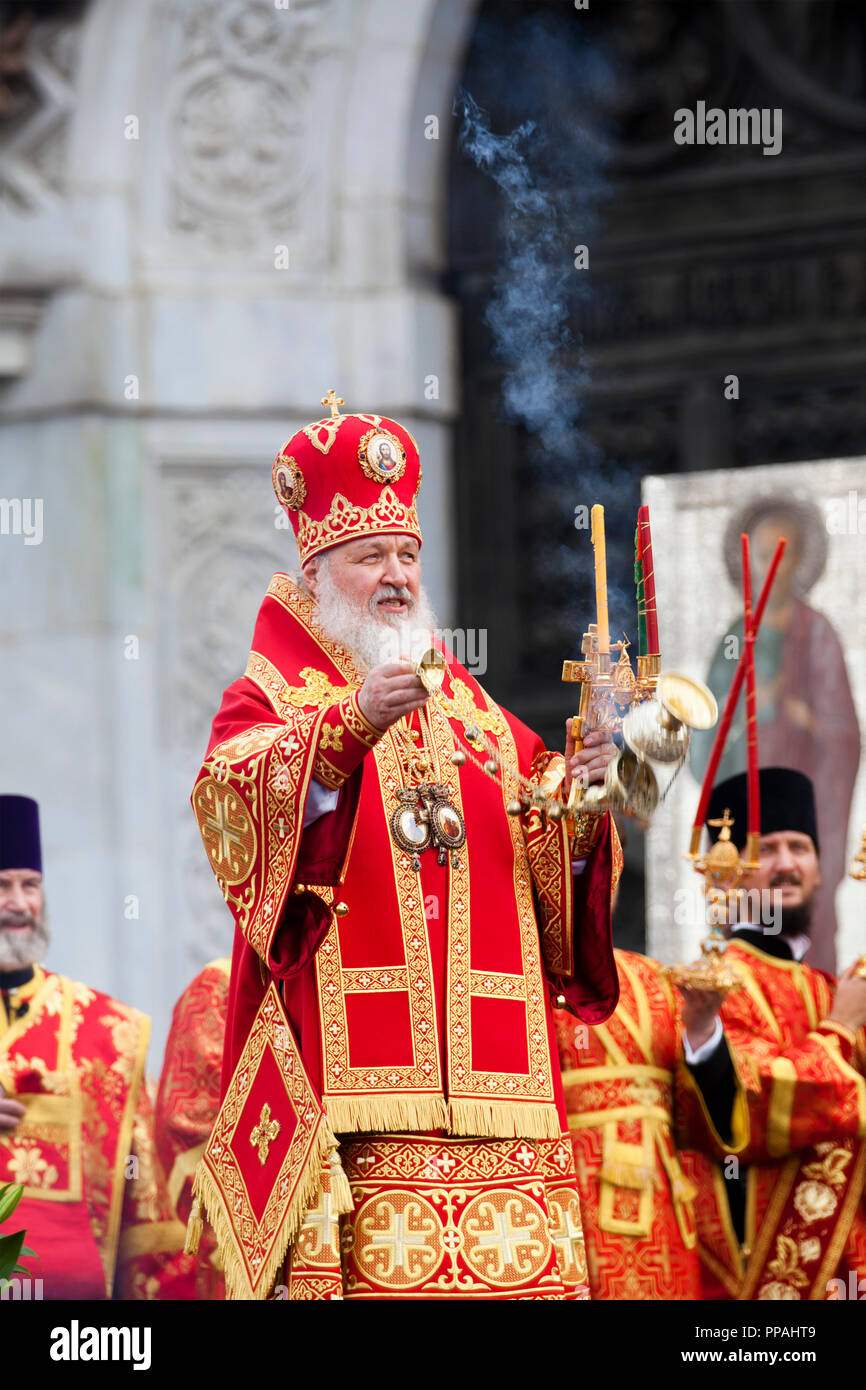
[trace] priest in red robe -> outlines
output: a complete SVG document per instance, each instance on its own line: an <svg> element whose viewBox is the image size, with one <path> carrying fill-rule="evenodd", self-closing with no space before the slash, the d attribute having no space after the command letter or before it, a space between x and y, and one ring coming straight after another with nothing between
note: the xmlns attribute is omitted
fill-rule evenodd
<svg viewBox="0 0 866 1390"><path fill-rule="evenodd" d="M610 897L622 860L609 816L551 819L519 799L522 776L562 799L576 774L598 782L615 749L598 733L576 755L569 734L563 759L495 701L444 647L442 687L432 695L413 670L436 625L420 583L419 454L409 430L382 416L342 414L331 392L330 415L296 432L274 462L274 487L297 536L301 575L276 574L262 605L245 674L226 691L191 799L206 850L236 927L220 1111L194 1187L216 1232L230 1296L308 1298L571 1298L587 1296L585 1253L551 1012L556 997L590 1023L602 1022L615 1006L618 986L610 936Z"/></svg>
<svg viewBox="0 0 866 1390"><path fill-rule="evenodd" d="M599 1300L694 1300L702 1297L694 1206L697 1189L685 1176L677 1148L711 1135L714 1150L736 1153L746 1140L745 1099L742 1085L731 1087L710 1112L687 1064L699 1061L706 1046L713 1048L720 995L692 988L675 993L658 962L634 953L616 950L621 995L615 1012L605 1023L589 1028L561 1010L556 1021L568 1116L580 1190L592 1298Z"/></svg>
<svg viewBox="0 0 866 1390"><path fill-rule="evenodd" d="M685 1168L698 1190L696 1205L705 1297L747 1300L824 1300L851 1296L848 1283L866 1277L866 987L862 961L849 967L840 980L808 965L812 905L821 876L815 799L811 781L800 771L776 767L760 769L761 836L759 868L743 881L742 907L724 957L741 981L724 999L715 1051L708 1047L691 1071L711 1109L730 1105L736 1069L744 1089L748 1115L747 1137L734 1158L707 1133L699 1143L702 1153L684 1156ZM733 839L744 851L747 819L746 775L742 773L714 787L709 806L710 833L718 835L723 811L734 816Z"/></svg>
<svg viewBox="0 0 866 1390"><path fill-rule="evenodd" d="M80 983L42 968L51 940L44 912L38 806L30 797L0 795L0 1182L24 1186L14 1219L36 1257L19 1260L41 1284L44 1299L158 1298L175 1296L184 1226L172 1217L153 1143L151 1108L143 1078L151 1021L138 1011Z"/></svg>
<svg viewBox="0 0 866 1390"><path fill-rule="evenodd" d="M185 1226L190 1214L193 1178L219 1110L221 1065L225 1038L231 959L219 957L204 967L186 987L174 1008L154 1111L154 1130L156 1147L167 1181L168 1196L174 1213ZM202 1240L196 1256L184 1255L185 1287L177 1287L172 1296L208 1300L225 1297L221 1266L212 1233L208 1232Z"/></svg>

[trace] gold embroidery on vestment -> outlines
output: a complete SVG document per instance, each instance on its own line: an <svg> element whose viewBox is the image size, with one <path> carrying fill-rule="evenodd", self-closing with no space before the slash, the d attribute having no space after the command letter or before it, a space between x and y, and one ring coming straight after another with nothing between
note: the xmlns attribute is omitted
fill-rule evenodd
<svg viewBox="0 0 866 1390"><path fill-rule="evenodd" d="M271 1118L271 1106L266 1102L262 1107L258 1124L254 1127L249 1136L251 1145L257 1149L259 1161L263 1167L268 1159L270 1145L279 1135L281 1126L279 1121Z"/></svg>

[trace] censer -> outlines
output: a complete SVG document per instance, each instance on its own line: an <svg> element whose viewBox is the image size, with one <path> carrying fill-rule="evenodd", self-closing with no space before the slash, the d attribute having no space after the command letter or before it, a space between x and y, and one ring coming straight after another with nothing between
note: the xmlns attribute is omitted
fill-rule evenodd
<svg viewBox="0 0 866 1390"><path fill-rule="evenodd" d="M595 703L607 704L608 708L597 711L590 726L621 734L625 746L608 764L603 785L580 789L580 783L573 783L570 806L587 811L619 811L648 823L658 805L660 795L658 782L650 763L654 762L681 767L687 755L691 729L710 729L716 722L719 713L713 695L703 683L674 671L635 679L627 713L622 714L616 698L605 697L603 682L596 681L593 689L593 672L588 672L584 678L590 686L588 705L591 720ZM581 739L589 728L578 714L578 735ZM616 670L626 658L624 650Z"/></svg>
<svg viewBox="0 0 866 1390"><path fill-rule="evenodd" d="M567 802L560 796L564 772L551 770L536 784L505 763L496 744L478 727L472 704L455 691L449 699L464 723L466 748L456 750L451 760L459 765L469 757L488 775L506 777L516 793L507 802L508 813L517 816L533 807L552 820L616 810L649 823L661 796L651 761L681 767L688 751L690 728L708 729L716 722L718 710L711 692L700 682L673 671L661 674L648 508L640 508L636 541L636 568L640 646L635 674L628 655L628 639L612 645L609 640L603 507L592 508L592 538L595 554L597 620L582 637L582 661L565 660L562 680L581 684L579 709L571 727L577 752L587 732L600 729L623 740L624 746L608 764L603 785L589 787L573 778ZM440 700L447 667L443 653L430 647L415 664L415 671L428 691ZM611 653L619 652L619 659L611 665Z"/></svg>
<svg viewBox="0 0 866 1390"><path fill-rule="evenodd" d="M676 672L661 673L652 553L648 508L642 506L638 515L635 572L637 584L639 641L636 673L631 669L627 640L610 645L608 623L604 515L602 506L592 507L592 541L594 546L597 620L582 637L583 661L565 661L562 680L581 683L579 710L572 727L577 750L588 732L602 729L614 737L620 736L625 746L608 764L604 784L587 788L575 779L572 783L567 804L568 813L618 811L648 823L659 804L660 792L651 761L682 767L687 754L691 728L708 729L716 723L718 712L714 696L704 684ZM611 665L611 653L619 651L619 661Z"/></svg>

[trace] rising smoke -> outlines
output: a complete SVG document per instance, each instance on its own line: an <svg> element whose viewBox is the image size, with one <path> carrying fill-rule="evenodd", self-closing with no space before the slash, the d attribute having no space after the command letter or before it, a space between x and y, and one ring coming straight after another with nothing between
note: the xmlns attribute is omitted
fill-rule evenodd
<svg viewBox="0 0 866 1390"><path fill-rule="evenodd" d="M564 43L562 26L534 22L508 37L507 50L496 51L496 39L481 37L488 46L485 87L495 92L497 113L520 118L503 133L494 132L490 115L466 88L459 89L454 102L459 148L499 190L501 248L485 315L494 356L502 363L502 402L504 417L528 431L530 467L538 485L528 506L534 524L550 523L553 508L562 522L579 502L622 506L624 489L637 507L634 476L607 457L590 436L585 419L590 372L580 331L581 316L593 299L592 258L599 252L603 235L603 208L612 191L608 171L611 132L601 122L616 80L612 66L598 49L580 40L572 26ZM554 544L547 543L533 573L537 579L562 586L586 617L586 575L590 549L586 531ZM626 529L620 546L610 544L610 601L624 616L634 609ZM589 247L589 269L575 268L576 246ZM500 84L491 75L498 71L508 75Z"/></svg>

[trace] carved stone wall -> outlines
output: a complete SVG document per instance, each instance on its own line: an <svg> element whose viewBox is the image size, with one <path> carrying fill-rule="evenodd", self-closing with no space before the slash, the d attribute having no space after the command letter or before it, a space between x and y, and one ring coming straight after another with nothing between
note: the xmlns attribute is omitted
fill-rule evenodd
<svg viewBox="0 0 866 1390"><path fill-rule="evenodd" d="M242 674L258 608L273 573L294 564L294 548L285 529L275 530L274 509L262 484L264 471L249 460L222 461L161 461L159 472L162 570L167 579L160 595L160 629L162 636L159 741L171 787L168 843L175 847L169 863L182 901L182 916L195 924L196 949L209 958L231 951L232 920L214 882L189 805L190 792L206 746L211 723L225 688Z"/></svg>
<svg viewBox="0 0 866 1390"><path fill-rule="evenodd" d="M197 838L188 798L222 689L244 669L256 612L273 571L295 563L291 538L275 525L269 466L292 430L319 413L322 393L335 385L350 407L397 415L420 441L424 463L425 580L445 624L452 622L451 425L456 409L454 308L437 280L444 246L444 142L424 141L424 116L432 110L446 123L473 1L294 0L285 8L239 0L48 0L20 41L21 73L3 67L14 101L5 107L0 79L0 187L7 205L0 231L0 496L43 498L46 536L38 548L0 535L1 610L0 644L23 652L1 745L4 785L41 797L57 966L127 999L155 1017L151 1068L156 1070L173 1003L193 973L231 943L230 920Z"/></svg>

